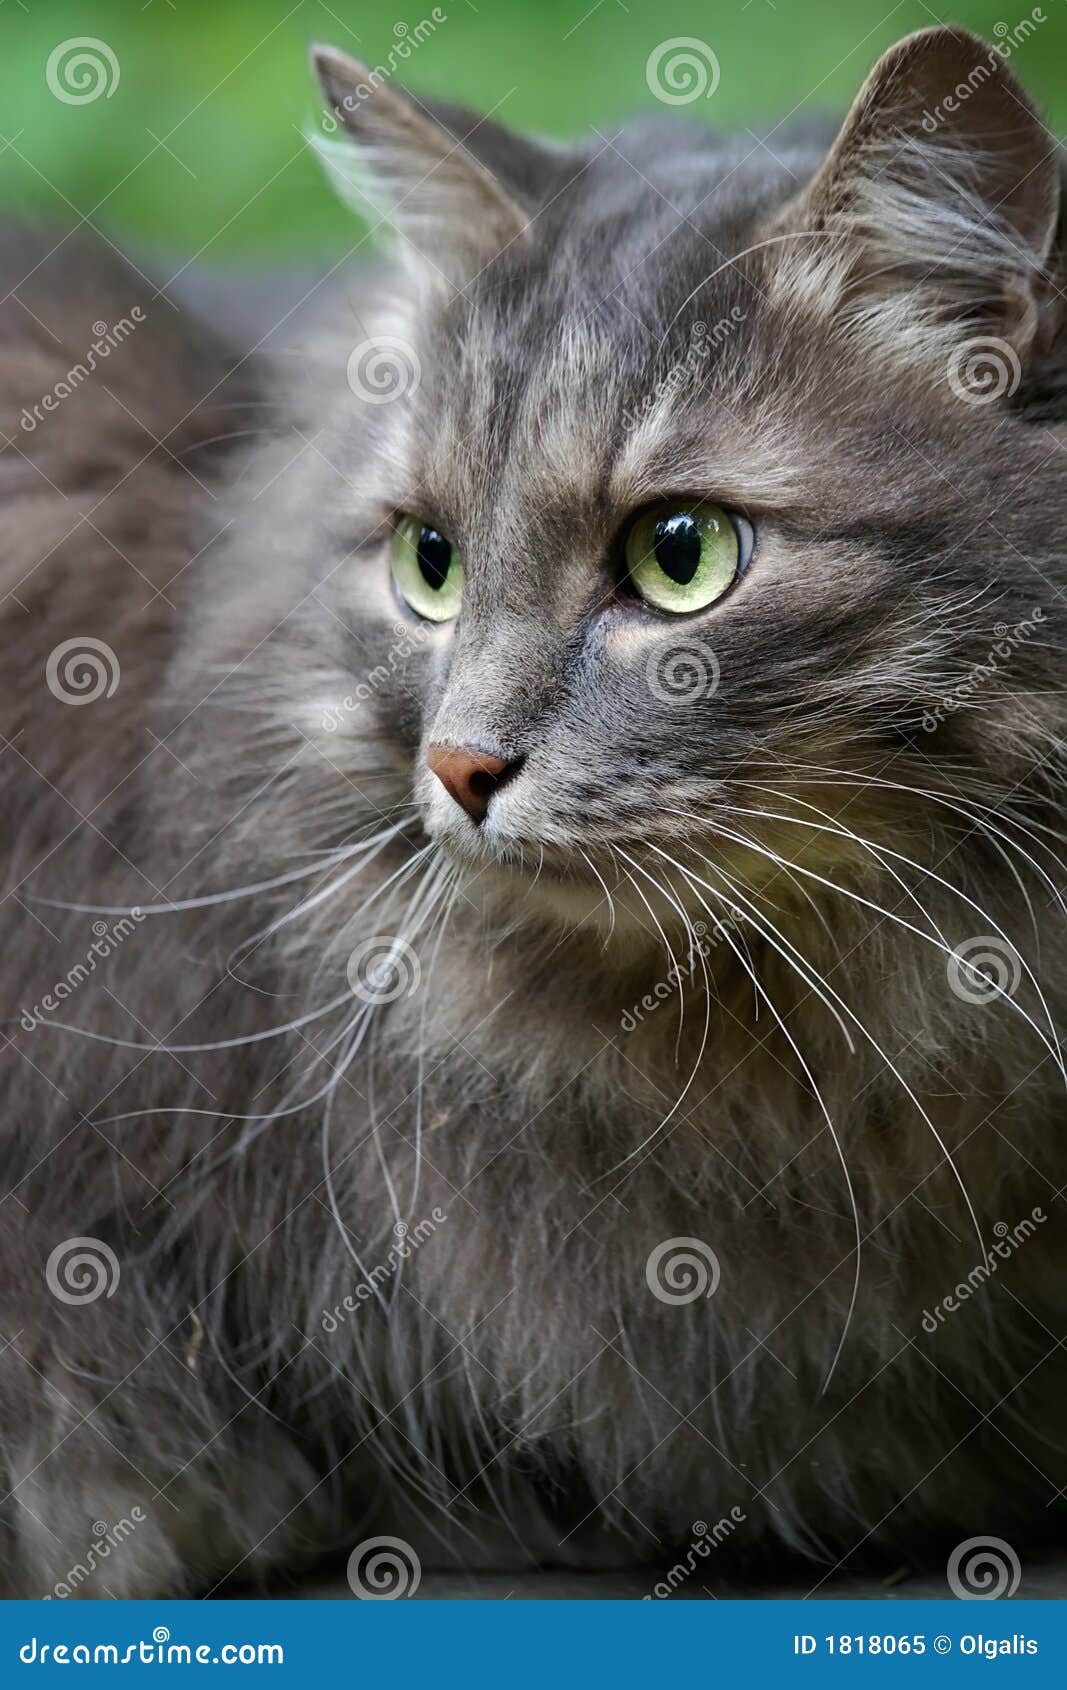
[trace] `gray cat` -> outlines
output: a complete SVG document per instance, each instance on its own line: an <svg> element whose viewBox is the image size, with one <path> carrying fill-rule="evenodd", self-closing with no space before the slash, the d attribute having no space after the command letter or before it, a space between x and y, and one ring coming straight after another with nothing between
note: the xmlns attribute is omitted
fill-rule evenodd
<svg viewBox="0 0 1067 1690"><path fill-rule="evenodd" d="M378 269L359 266L297 354L239 358L103 252L14 234L5 243L0 388L4 398L5 1083L0 1412L3 1589L14 1596L182 1595L295 1575L324 1555L354 1551L353 1581L414 1583L416 1565L657 1567L713 1541L717 1576L808 1557L810 1584L869 1557L891 1565L992 1533L1015 1553L1063 1527L1064 1223L1062 598L1067 487L1063 252L1056 148L1000 52L955 29L913 35L879 61L834 143L805 131L765 149L663 118L576 146L524 141L455 108L417 101L333 51L316 51L334 180L377 205L389 250Z"/></svg>

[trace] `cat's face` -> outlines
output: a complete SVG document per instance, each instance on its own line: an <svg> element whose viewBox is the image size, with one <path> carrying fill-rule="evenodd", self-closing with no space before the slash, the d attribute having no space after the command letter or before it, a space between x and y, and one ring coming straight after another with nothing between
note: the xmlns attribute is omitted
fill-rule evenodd
<svg viewBox="0 0 1067 1690"><path fill-rule="evenodd" d="M1005 536L1033 513L1023 488L990 515L989 468L1003 459L1005 430L1025 431L979 389L962 392L958 349L983 333L1009 374L1027 360L1036 312L1002 274L1008 246L1045 241L1055 204L1044 169L1005 232L1001 176L987 160L989 199L954 264L944 258L944 230L981 185L970 164L937 189L921 149L888 158L870 138L877 87L865 91L863 144L845 133L820 173L821 149L794 148L775 166L692 132L655 126L581 152L549 153L490 135L475 179L452 181L437 227L473 229L474 251L428 242L381 320L408 363L394 403L369 405L357 426L361 481L355 552L333 583L382 658L374 718L405 764L426 833L493 895L532 897L568 916L582 916L626 874L630 907L679 860L698 872L702 852L757 879L819 838L822 863L851 852L850 831L914 824L945 760L987 786L1004 769L990 753L990 727L941 703L986 652L998 627L1020 623L1040 600L1032 576L1003 577ZM880 69L888 128L900 124L900 64ZM1011 182L1024 168L1013 151L999 165ZM341 110L336 57L325 84ZM878 208L882 227L865 224L865 193ZM940 77L938 55L908 74Z"/></svg>
<svg viewBox="0 0 1067 1690"><path fill-rule="evenodd" d="M635 850L652 841L666 851L731 801L743 803L746 770L774 783L790 743L815 761L834 762L833 726L851 713L829 650L845 636L853 684L887 657L894 622L908 612L908 577L887 567L884 555L907 521L913 548L938 542L890 485L870 489L862 507L839 500L839 478L854 479L834 444L834 420L820 394L806 395L780 359L787 324L747 281L728 274L703 291L710 326L684 298L715 248L694 235L673 242L675 271L630 289L634 305L647 311L649 282L682 311L664 347L636 330L625 305L524 256L514 266L513 292L474 291L437 314L418 341L422 376L380 546L364 558L376 575L388 624L409 616L423 637L412 673L419 702L414 786L428 833L471 866L503 861L540 871L545 896L559 898L558 877L591 879L583 851L607 874L604 846ZM851 438L848 453L879 445Z"/></svg>

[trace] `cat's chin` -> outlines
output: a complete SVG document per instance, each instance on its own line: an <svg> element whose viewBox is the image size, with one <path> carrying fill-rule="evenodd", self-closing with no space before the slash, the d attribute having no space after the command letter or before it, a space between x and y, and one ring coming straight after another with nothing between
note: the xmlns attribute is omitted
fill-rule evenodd
<svg viewBox="0 0 1067 1690"><path fill-rule="evenodd" d="M518 838L487 825L477 830L465 823L433 826L432 819L427 830L443 853L461 870L463 898L493 919L505 918L509 923L552 924L572 928L588 926L594 932L610 929L610 919L603 888L579 850L533 839Z"/></svg>
<svg viewBox="0 0 1067 1690"><path fill-rule="evenodd" d="M586 843L540 836L533 813L502 803L476 826L443 794L429 789L423 809L423 825L428 836L462 872L462 894L468 905L480 909L488 920L513 929L528 926L586 933L600 944L608 940L629 952L650 950L658 956L663 927L673 927L678 919L677 899L660 898L651 884L644 898L632 877L622 876L591 840ZM698 922L707 915L704 904L693 904L689 917Z"/></svg>
<svg viewBox="0 0 1067 1690"><path fill-rule="evenodd" d="M537 846L512 856L486 857L475 864L468 855L445 850L463 869L463 894L467 900L495 916L503 915L512 922L552 920L570 927L599 922L605 914L603 890L587 872L583 874L556 861L540 860Z"/></svg>
<svg viewBox="0 0 1067 1690"><path fill-rule="evenodd" d="M648 948L648 918L629 909L626 897L614 889L610 901L605 895L604 879L598 879L580 850L523 840L474 841L468 837L459 842L445 838L437 841L448 857L462 870L462 897L481 912L487 921L513 930L527 927L585 934L601 945L608 939L628 950Z"/></svg>

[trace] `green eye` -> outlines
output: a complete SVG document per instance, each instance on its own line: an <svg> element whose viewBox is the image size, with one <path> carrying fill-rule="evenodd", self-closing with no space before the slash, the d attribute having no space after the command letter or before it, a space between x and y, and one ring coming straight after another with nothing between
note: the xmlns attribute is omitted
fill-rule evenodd
<svg viewBox="0 0 1067 1690"><path fill-rule="evenodd" d="M412 610L425 619L443 622L456 618L460 610L463 580L462 564L449 541L438 531L411 518L403 518L396 528L392 550L392 568L397 590Z"/></svg>
<svg viewBox="0 0 1067 1690"><path fill-rule="evenodd" d="M741 518L736 525L721 508L707 503L682 506L661 505L640 515L630 528L625 547L627 577L635 592L655 609L683 614L703 609L721 597L748 563L742 547ZM747 522L742 528L749 533Z"/></svg>

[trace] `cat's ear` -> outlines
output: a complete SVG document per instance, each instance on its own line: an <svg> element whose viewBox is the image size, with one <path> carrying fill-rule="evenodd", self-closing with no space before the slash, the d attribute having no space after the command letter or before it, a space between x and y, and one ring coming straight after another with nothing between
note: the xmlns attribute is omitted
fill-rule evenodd
<svg viewBox="0 0 1067 1690"><path fill-rule="evenodd" d="M1056 148L1035 107L997 48L956 27L937 27L907 37L881 57L861 90L829 155L811 185L788 210L782 224L797 231L797 251L785 267L807 271L826 309L842 311L875 332L907 342L913 354L932 351L963 324L1001 337L1022 358L1044 330L1053 295L1046 272L1057 229L1060 192Z"/></svg>
<svg viewBox="0 0 1067 1690"><path fill-rule="evenodd" d="M337 192L350 206L399 238L402 256L424 274L435 272L452 287L459 287L503 249L528 237L530 217L517 196L481 154L502 151L503 140L524 145L497 126L457 107L431 104L397 89L382 76L335 49L315 45L310 55L338 135L335 140L314 140Z"/></svg>

